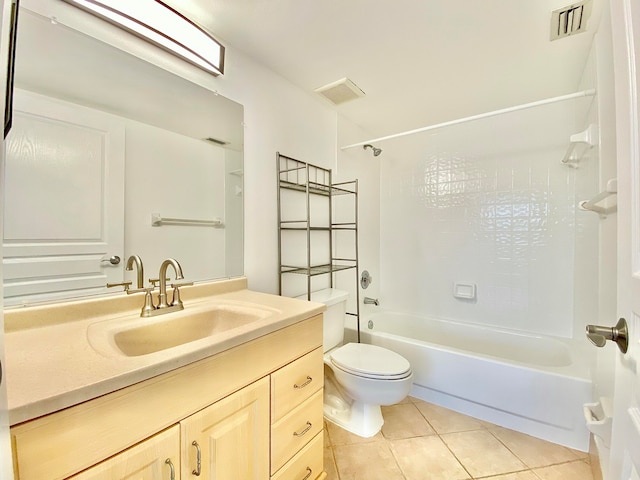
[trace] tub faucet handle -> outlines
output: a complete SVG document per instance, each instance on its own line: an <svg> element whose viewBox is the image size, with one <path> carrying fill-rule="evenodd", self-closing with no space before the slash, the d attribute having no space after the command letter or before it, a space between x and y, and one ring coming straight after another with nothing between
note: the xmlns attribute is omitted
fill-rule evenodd
<svg viewBox="0 0 640 480"><path fill-rule="evenodd" d="M626 321L624 318L620 318L615 327L607 327L596 325L586 325L586 336L596 347L604 347L608 339L616 343L623 354L627 352L628 346L628 329Z"/></svg>
<svg viewBox="0 0 640 480"><path fill-rule="evenodd" d="M364 304L371 304L377 306L379 305L379 302L377 298L376 299L368 297L365 297L364 300Z"/></svg>

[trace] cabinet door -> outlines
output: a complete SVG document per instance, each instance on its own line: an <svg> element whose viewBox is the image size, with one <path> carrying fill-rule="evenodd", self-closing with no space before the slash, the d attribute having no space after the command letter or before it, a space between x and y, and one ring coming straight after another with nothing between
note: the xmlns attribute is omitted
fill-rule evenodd
<svg viewBox="0 0 640 480"><path fill-rule="evenodd" d="M111 480L115 479L128 480L177 480L180 468L180 427L176 425L132 447L113 457L70 478L72 480Z"/></svg>
<svg viewBox="0 0 640 480"><path fill-rule="evenodd" d="M182 478L187 479L196 477L207 480L263 480L269 478L269 390L269 377L260 380L227 397L182 421Z"/></svg>

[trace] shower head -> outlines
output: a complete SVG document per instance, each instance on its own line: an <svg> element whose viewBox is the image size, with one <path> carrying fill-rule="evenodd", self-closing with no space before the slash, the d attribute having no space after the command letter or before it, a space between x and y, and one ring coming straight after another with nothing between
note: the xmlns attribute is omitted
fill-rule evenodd
<svg viewBox="0 0 640 480"><path fill-rule="evenodd" d="M371 148L374 156L378 156L382 153L382 149L378 148L375 147L370 144L367 144L363 146L363 149Z"/></svg>

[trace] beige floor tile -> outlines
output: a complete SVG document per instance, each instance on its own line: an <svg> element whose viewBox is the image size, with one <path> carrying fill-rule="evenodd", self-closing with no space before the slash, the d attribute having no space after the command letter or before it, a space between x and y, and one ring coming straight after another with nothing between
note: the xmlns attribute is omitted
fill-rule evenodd
<svg viewBox="0 0 640 480"><path fill-rule="evenodd" d="M571 449L518 432L504 428L498 427L488 429L493 434L503 443L521 460L529 467L533 468L547 466L572 461L577 459L576 455Z"/></svg>
<svg viewBox="0 0 640 480"><path fill-rule="evenodd" d="M483 477L482 480L540 480L532 471L524 471L520 472L502 475L487 477Z"/></svg>
<svg viewBox="0 0 640 480"><path fill-rule="evenodd" d="M591 468L589 464L581 460L573 462L536 469L532 471L542 480L592 480L593 478Z"/></svg>
<svg viewBox="0 0 640 480"><path fill-rule="evenodd" d="M399 468L387 444L383 441L377 442L342 446L334 450L335 459L340 480L404 480L404 477Z"/></svg>
<svg viewBox="0 0 640 480"><path fill-rule="evenodd" d="M361 437L351 433L336 425L330 422L326 422L327 430L329 434L329 441L332 447L346 445L368 443L379 441L385 439L379 431L375 436L368 438Z"/></svg>
<svg viewBox="0 0 640 480"><path fill-rule="evenodd" d="M324 470L327 474L326 480L340 480L338 475L333 452L332 448L324 448Z"/></svg>
<svg viewBox="0 0 640 480"><path fill-rule="evenodd" d="M389 441L390 448L407 480L461 480L471 478L438 436L432 436L393 440Z"/></svg>
<svg viewBox="0 0 640 480"><path fill-rule="evenodd" d="M426 402L418 401L414 404L422 414L429 422L435 431L440 434L476 430L484 428L485 423L472 417L432 404Z"/></svg>
<svg viewBox="0 0 640 480"><path fill-rule="evenodd" d="M413 403L414 400L412 399L413 398L408 396L404 398L404 399L397 403L398 404Z"/></svg>
<svg viewBox="0 0 640 480"><path fill-rule="evenodd" d="M436 434L432 428L420 413L413 403L399 404L382 408L382 412L384 419L384 424L381 431L386 439L397 439Z"/></svg>
<svg viewBox="0 0 640 480"><path fill-rule="evenodd" d="M442 435L444 441L462 464L473 477L478 477L511 473L527 469L525 465L487 430L476 430L467 432L453 433Z"/></svg>

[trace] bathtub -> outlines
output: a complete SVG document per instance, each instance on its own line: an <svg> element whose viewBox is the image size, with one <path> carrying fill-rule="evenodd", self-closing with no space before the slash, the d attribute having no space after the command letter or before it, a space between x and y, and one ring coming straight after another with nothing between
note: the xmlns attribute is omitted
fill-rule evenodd
<svg viewBox="0 0 640 480"><path fill-rule="evenodd" d="M592 400L592 389L585 342L528 334L473 324L425 318L392 312L380 312L361 318L361 341L384 347L403 355L411 364L415 376L411 396L517 431L583 451L589 451L589 433L586 428L582 406ZM355 341L357 334L355 325L346 324L345 339Z"/></svg>

